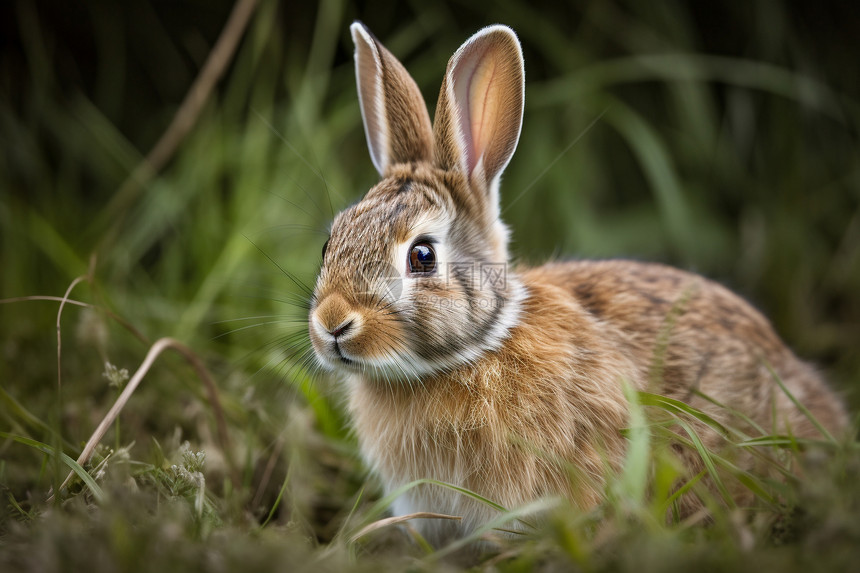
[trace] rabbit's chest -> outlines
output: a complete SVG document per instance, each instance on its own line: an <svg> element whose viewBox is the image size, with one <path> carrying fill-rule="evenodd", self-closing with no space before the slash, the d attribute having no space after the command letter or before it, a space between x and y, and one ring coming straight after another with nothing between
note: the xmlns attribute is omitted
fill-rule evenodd
<svg viewBox="0 0 860 573"><path fill-rule="evenodd" d="M546 409L529 401L518 400L515 392L485 394L460 384L458 390L405 394L398 400L389 392L375 392L371 385L356 385L351 397L350 407L362 455L389 491L418 479L430 479L461 487L506 506L514 507L540 494L563 489L565 477L549 460L553 457L540 455L557 449L551 438L556 430L547 428ZM405 497L396 509L397 514L406 512L405 507L420 508L424 511L452 512L462 515L473 504L459 492L438 486L423 486ZM555 417L555 428L565 423Z"/></svg>
<svg viewBox="0 0 860 573"><path fill-rule="evenodd" d="M351 409L362 452L371 465L390 483L394 481L403 483L422 478L429 478L461 485L473 482L477 476L498 472L496 457L510 447L505 441L504 431L491 404L476 400L449 399L439 396L428 396L421 399L399 402L380 400L370 403L366 397L354 397Z"/></svg>

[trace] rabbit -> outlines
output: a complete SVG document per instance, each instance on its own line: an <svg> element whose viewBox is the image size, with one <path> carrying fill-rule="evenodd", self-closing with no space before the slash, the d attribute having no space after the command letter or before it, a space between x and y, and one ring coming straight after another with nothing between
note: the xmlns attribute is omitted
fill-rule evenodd
<svg viewBox="0 0 860 573"><path fill-rule="evenodd" d="M359 21L351 24L360 107L371 159L382 179L362 199L334 217L311 300L308 333L319 365L344 377L349 411L363 458L388 492L423 477L463 487L510 509L545 496L562 496L585 510L599 504L605 495L607 476L624 461L629 408L624 385L682 400L721 421L737 423L727 412L733 408L767 429L818 439L822 435L776 384L774 375L832 432L843 431L848 421L842 404L812 367L799 360L775 333L766 318L740 297L704 277L660 264L615 260L552 262L533 269L511 265L508 251L509 231L500 218L499 181L518 144L524 109L524 63L519 41L512 29L498 24L481 29L458 49L448 63L432 124L418 86L397 59ZM396 516L425 511L459 516L461 520L417 519L412 522L424 537L436 544L467 534L499 515L491 506L436 484L421 484L395 499L392 510ZM700 424L701 438L711 449L721 443L719 434ZM702 462L689 452L679 454L693 474ZM700 396L701 392L728 408L718 408ZM701 502L685 500L689 512Z"/></svg>

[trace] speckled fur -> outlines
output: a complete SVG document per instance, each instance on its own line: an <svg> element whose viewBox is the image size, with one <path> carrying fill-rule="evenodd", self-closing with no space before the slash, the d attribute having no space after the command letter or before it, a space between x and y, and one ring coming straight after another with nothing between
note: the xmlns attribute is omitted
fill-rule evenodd
<svg viewBox="0 0 860 573"><path fill-rule="evenodd" d="M434 134L415 83L392 55L360 24L353 25L363 115L372 157L383 179L361 201L336 217L312 303L309 333L321 365L344 374L355 430L364 457L389 491L418 478L432 478L465 487L510 508L546 495L562 494L585 509L601 501L607 474L622 463L626 444L621 432L629 417L623 383L684 401L733 426L738 422L693 391L697 390L742 413L766 429L817 438L818 432L778 388L767 365L771 365L793 394L834 433L847 425L843 407L817 373L786 348L763 316L732 292L702 277L662 265L618 260L559 262L532 269L508 267L505 284L477 284L450 270L429 276L380 277L357 271L382 260L400 272L410 243L430 236L446 262L507 263L508 230L498 219L498 181L518 140L522 109L522 61L516 36L503 26L481 30L451 58L440 95ZM487 506L441 487L416 487L394 504L395 514L431 511L463 516L463 521L421 520L415 524L435 542L466 532L494 516ZM722 439L700 423L696 427L706 445L717 449ZM702 464L693 454L681 453L691 473ZM697 501L689 495L683 510L694 511Z"/></svg>

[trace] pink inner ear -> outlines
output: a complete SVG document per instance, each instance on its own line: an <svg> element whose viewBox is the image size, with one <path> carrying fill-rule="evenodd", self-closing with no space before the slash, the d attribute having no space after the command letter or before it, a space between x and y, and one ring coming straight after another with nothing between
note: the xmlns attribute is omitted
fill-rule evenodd
<svg viewBox="0 0 860 573"><path fill-rule="evenodd" d="M459 114L458 118L466 164L466 171L471 175L492 141L496 130L501 104L500 90L496 89L498 63L488 47L476 48L472 52L464 54L454 73L454 94Z"/></svg>
<svg viewBox="0 0 860 573"><path fill-rule="evenodd" d="M496 76L497 66L494 58L484 58L475 69L472 75L470 83L468 106L470 110L471 120L471 142L474 161L470 168L470 173L491 142L495 132L496 120L499 110L499 91L491 89Z"/></svg>
<svg viewBox="0 0 860 573"><path fill-rule="evenodd" d="M482 30L465 42L450 60L443 91L440 95L436 128L436 155L438 163L444 168L462 170L478 188L496 189L500 175L508 163L516 147L522 122L524 83L523 61L517 38L510 29L502 26L492 26Z"/></svg>

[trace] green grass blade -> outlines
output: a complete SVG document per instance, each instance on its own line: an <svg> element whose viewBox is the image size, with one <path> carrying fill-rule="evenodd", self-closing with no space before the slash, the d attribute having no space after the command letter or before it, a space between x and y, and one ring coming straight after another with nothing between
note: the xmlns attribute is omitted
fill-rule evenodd
<svg viewBox="0 0 860 573"><path fill-rule="evenodd" d="M2 387L0 387L0 402L11 414L10 418L16 419L23 424L33 430L38 430L49 436L56 436L54 429L49 426L28 410ZM71 444L64 440L64 447L72 448Z"/></svg>
<svg viewBox="0 0 860 573"><path fill-rule="evenodd" d="M725 437L730 434L729 430L722 424L707 414L683 402L677 400L653 393L640 391L638 394L640 403L644 406L652 406L661 408L673 414L686 414L704 423Z"/></svg>
<svg viewBox="0 0 860 573"><path fill-rule="evenodd" d="M265 520L260 524L259 529L263 528L270 522L281 503L284 495L290 482L291 477L294 464L294 460L290 464L282 484L275 501L272 506Z"/></svg>
<svg viewBox="0 0 860 573"><path fill-rule="evenodd" d="M730 413L734 416L740 419L758 432L763 435L767 433L762 427L746 414L735 409L729 407L697 389L693 389L693 394L700 397L717 406L722 410ZM727 428L739 436L746 438L746 435L732 427Z"/></svg>
<svg viewBox="0 0 860 573"><path fill-rule="evenodd" d="M104 492L87 471L73 459L64 453L59 452L59 456L62 462L70 468L88 487L97 501L102 502L107 498ZM0 437L13 440L19 443L35 448L50 456L56 456L58 453L53 447L38 441L28 438L11 434L4 432L0 432Z"/></svg>
<svg viewBox="0 0 860 573"><path fill-rule="evenodd" d="M831 433L823 426L804 404L801 403L785 385L781 378L771 366L765 361L766 366L776 382L784 393L792 402L822 434L830 442L835 444L838 442Z"/></svg>
<svg viewBox="0 0 860 573"><path fill-rule="evenodd" d="M626 457L619 479L616 483L616 495L620 495L627 504L632 503L632 508L640 507L645 498L651 459L651 435L644 412L638 399L637 394L630 384L624 383L624 391L628 400L629 414L629 421L627 434L628 442Z"/></svg>
<svg viewBox="0 0 860 573"><path fill-rule="evenodd" d="M726 504L730 507L735 507L735 503L731 495L719 475L714 461L715 455L709 451L691 425L685 421L677 418L674 422L682 427L690 438L693 446L699 455L709 474L715 486Z"/></svg>
<svg viewBox="0 0 860 573"><path fill-rule="evenodd" d="M399 487L376 502L366 514L364 521L366 523L373 521L383 514L397 498L415 488L422 485L434 485L447 488L477 500L501 512L507 512L506 508L492 501L466 489L433 479L425 478L412 481Z"/></svg>
<svg viewBox="0 0 860 573"><path fill-rule="evenodd" d="M541 499L507 512L477 528L468 535L456 540L428 557L428 561L436 561L456 552L465 547L481 539L485 534L495 530L502 530L513 533L519 533L514 530L506 529L505 526L515 521L523 522L524 518L549 510L558 506L560 502L558 499Z"/></svg>

